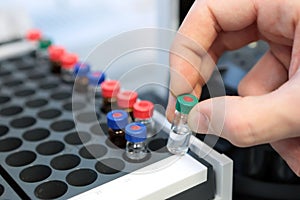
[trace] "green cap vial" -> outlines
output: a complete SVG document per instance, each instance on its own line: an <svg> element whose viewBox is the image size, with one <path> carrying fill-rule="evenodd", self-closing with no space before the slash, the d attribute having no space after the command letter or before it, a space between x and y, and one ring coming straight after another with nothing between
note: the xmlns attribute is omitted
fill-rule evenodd
<svg viewBox="0 0 300 200"><path fill-rule="evenodd" d="M42 49L47 49L52 43L52 41L48 39L41 39L39 42L39 48Z"/></svg>
<svg viewBox="0 0 300 200"><path fill-rule="evenodd" d="M181 95L177 97L176 108L177 111L184 114L188 114L193 107L198 103L198 99L193 95L189 94L185 94Z"/></svg>

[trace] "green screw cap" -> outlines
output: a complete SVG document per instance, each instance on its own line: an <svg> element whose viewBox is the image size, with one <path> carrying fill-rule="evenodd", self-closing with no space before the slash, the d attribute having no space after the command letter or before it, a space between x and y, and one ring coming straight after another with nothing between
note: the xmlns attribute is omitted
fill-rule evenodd
<svg viewBox="0 0 300 200"><path fill-rule="evenodd" d="M52 41L48 39L41 39L39 42L39 48L42 49L47 49L52 43Z"/></svg>
<svg viewBox="0 0 300 200"><path fill-rule="evenodd" d="M176 108L177 111L184 114L188 114L193 107L198 103L198 99L193 95L189 94L185 94L181 95L177 97Z"/></svg>

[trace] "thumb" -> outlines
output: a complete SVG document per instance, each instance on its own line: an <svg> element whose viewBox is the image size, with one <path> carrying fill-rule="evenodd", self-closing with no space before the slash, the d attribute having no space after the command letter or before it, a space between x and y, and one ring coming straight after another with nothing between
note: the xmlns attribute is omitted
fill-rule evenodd
<svg viewBox="0 0 300 200"><path fill-rule="evenodd" d="M285 123L283 116L287 116L283 113L285 109L280 109L279 105L284 107L281 108L286 108L291 102L285 101L275 92L274 92L260 96L252 96L244 97L230 96L213 98L199 103L193 108L189 114L188 121L189 125L194 132L212 134L228 139L232 143L237 146L245 147L265 143L267 143L289 137L294 137L296 136L287 135L292 132L292 128L288 125L291 123Z"/></svg>

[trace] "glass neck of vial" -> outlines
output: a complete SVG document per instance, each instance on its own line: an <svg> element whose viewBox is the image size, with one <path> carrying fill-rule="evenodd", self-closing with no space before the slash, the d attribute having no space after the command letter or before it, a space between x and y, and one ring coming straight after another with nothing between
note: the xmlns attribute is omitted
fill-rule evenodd
<svg viewBox="0 0 300 200"><path fill-rule="evenodd" d="M180 125L180 124L184 125L188 123L188 114L184 114L176 110L175 113L174 122L173 120L173 125L176 124L176 125Z"/></svg>

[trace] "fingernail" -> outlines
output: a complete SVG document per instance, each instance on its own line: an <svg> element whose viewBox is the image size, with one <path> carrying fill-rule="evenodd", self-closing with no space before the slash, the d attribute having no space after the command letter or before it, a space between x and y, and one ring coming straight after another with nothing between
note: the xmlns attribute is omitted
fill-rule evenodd
<svg viewBox="0 0 300 200"><path fill-rule="evenodd" d="M194 108L194 110L193 108L189 114L188 121L189 126L192 130L193 131L199 133L207 133L209 125L209 120L207 116L203 113Z"/></svg>

